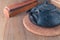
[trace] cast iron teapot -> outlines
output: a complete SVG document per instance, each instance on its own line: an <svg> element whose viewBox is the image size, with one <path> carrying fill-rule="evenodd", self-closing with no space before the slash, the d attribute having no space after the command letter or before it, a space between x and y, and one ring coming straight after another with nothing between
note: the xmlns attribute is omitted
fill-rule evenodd
<svg viewBox="0 0 60 40"><path fill-rule="evenodd" d="M39 4L35 7L27 12L29 12L29 18L32 23L37 25L41 27L50 28L56 27L56 26L60 25L60 12L57 7L50 3L48 3L48 1L43 2L45 3Z"/></svg>

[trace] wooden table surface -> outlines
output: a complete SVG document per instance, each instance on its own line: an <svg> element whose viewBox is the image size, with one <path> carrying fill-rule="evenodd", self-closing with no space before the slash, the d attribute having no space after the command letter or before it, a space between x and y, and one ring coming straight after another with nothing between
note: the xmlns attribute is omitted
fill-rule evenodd
<svg viewBox="0 0 60 40"><path fill-rule="evenodd" d="M26 30L24 26L23 27L23 22L22 22L24 17L27 13L26 12L22 13L21 13L18 15L14 17L10 18L9 19L8 21L7 18L4 16L3 11L4 7L10 4L16 3L24 1L25 0L0 0L0 40L60 40L60 36L51 37L47 37L36 35Z"/></svg>

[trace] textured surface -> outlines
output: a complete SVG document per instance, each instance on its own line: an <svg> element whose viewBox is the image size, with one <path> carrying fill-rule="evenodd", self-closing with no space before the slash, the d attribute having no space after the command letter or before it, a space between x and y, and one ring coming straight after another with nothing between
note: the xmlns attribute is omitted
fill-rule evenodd
<svg viewBox="0 0 60 40"><path fill-rule="evenodd" d="M0 9L0 40L4 40L2 39L7 40L60 40L60 36L50 37L45 37L36 35L26 30L24 26L23 25L22 21L23 17L27 14L25 13L26 14L23 13L9 19L5 28L5 30L4 29L4 28L6 21L4 17L4 15L2 11L5 6L13 3L20 2L22 1L20 0L0 0L0 6L1 4ZM5 33L4 38L2 34L2 33L5 31ZM23 1L25 0L21 0Z"/></svg>
<svg viewBox="0 0 60 40"><path fill-rule="evenodd" d="M51 3L55 5L56 7L60 8L60 0L51 0Z"/></svg>
<svg viewBox="0 0 60 40"><path fill-rule="evenodd" d="M29 12L29 17L30 19L33 23L42 27L50 28L57 27L55 26L60 25L60 11L57 10L59 9L50 3L47 2L49 1L45 1L45 2L39 5L38 5L35 7L30 11Z"/></svg>

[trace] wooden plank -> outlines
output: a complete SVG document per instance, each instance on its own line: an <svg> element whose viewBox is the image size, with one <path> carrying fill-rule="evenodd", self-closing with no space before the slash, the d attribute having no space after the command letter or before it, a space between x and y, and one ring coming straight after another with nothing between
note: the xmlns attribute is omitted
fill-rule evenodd
<svg viewBox="0 0 60 40"><path fill-rule="evenodd" d="M5 35L4 36L5 37L4 40L25 40L26 38L25 38L25 33L24 32L23 26L20 25L24 25L22 23L23 16L22 16L23 14L20 14L20 16L14 17L13 18L10 18L9 22L8 23L5 29L7 29L5 30ZM12 21L12 20L14 20ZM13 22L13 21L15 21ZM21 17L21 18L20 17ZM17 19L16 18L17 18ZM20 19L19 19L20 18ZM10 21L11 21L11 22ZM21 21L21 22L20 21Z"/></svg>
<svg viewBox="0 0 60 40"><path fill-rule="evenodd" d="M18 15L9 19L9 23L8 21L7 27L5 31L4 40L60 40L60 36L51 37L47 37L36 35L26 30L24 26L23 27L23 22L22 22L24 17L26 14L27 13L22 13Z"/></svg>
<svg viewBox="0 0 60 40"><path fill-rule="evenodd" d="M35 0L26 0L26 1L18 3L15 3L5 7L4 9L4 13L8 18L8 16L11 17L16 15L20 13L19 12L21 13L26 11L29 10L37 5L37 1Z"/></svg>
<svg viewBox="0 0 60 40"><path fill-rule="evenodd" d="M6 0L2 1L4 0L0 0L0 5L2 4L2 6L0 6L0 35L0 40L60 40L60 36L50 37L45 37L37 35L34 34L26 30L25 27L24 27L22 22L23 18L26 14L25 12L16 16L9 19L5 27L6 19L4 18L3 9L6 5L12 4L17 2L21 2L21 0ZM22 1L26 1L24 0L22 0ZM5 30L5 34L4 32ZM41 0L39 0L39 1L40 1ZM4 34L4 35L3 36L3 34Z"/></svg>

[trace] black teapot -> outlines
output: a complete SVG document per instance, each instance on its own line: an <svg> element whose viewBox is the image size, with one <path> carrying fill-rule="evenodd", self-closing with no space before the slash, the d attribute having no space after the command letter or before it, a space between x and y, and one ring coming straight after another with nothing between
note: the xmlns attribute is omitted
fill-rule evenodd
<svg viewBox="0 0 60 40"><path fill-rule="evenodd" d="M43 2L45 3L39 4L35 7L30 10L29 11L29 18L32 23L38 26L48 28L52 28L57 26L60 25L60 12L57 7L50 3L48 3L48 1Z"/></svg>

